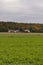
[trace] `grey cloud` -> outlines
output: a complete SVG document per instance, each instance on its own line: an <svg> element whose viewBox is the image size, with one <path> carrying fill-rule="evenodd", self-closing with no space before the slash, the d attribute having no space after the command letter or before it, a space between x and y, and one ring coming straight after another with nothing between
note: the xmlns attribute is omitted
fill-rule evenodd
<svg viewBox="0 0 43 65"><path fill-rule="evenodd" d="M43 0L0 0L0 20L9 20L18 21L22 22L20 21L24 22L22 21L27 22L35 22L33 23L39 22L43 23Z"/></svg>

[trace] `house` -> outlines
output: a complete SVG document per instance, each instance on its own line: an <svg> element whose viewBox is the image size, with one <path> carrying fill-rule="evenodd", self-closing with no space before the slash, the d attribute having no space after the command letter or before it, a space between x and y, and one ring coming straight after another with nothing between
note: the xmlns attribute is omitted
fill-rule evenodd
<svg viewBox="0 0 43 65"><path fill-rule="evenodd" d="M30 30L26 30L28 29L24 30L25 33L30 33Z"/></svg>
<svg viewBox="0 0 43 65"><path fill-rule="evenodd" d="M17 33L20 31L18 30L8 30L8 32L12 32Z"/></svg>
<svg viewBox="0 0 43 65"><path fill-rule="evenodd" d="M8 30L8 32L14 32L14 30Z"/></svg>

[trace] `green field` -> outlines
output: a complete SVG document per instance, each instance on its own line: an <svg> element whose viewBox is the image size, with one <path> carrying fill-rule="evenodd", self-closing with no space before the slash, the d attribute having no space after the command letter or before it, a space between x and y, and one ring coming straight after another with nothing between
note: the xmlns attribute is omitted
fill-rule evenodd
<svg viewBox="0 0 43 65"><path fill-rule="evenodd" d="M27 34L0 34L0 65L43 65L43 35L37 35L33 34L35 35Z"/></svg>

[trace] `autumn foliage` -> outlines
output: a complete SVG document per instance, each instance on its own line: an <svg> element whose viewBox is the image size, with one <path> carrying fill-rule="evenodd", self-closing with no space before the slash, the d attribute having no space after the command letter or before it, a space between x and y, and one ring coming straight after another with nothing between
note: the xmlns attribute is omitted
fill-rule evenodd
<svg viewBox="0 0 43 65"><path fill-rule="evenodd" d="M32 24L28 23L20 23L10 22L6 22L0 21L0 32L8 32L9 29L16 30L16 29L22 31L26 29L30 30L30 32L35 32L38 33L36 32L40 33L39 32L42 33L43 33L43 24L34 24L30 23Z"/></svg>

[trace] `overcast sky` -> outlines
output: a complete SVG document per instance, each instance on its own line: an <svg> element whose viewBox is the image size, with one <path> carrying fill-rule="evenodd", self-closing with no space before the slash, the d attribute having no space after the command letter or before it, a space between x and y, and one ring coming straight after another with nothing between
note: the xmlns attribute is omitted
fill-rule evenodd
<svg viewBox="0 0 43 65"><path fill-rule="evenodd" d="M43 0L0 0L0 20L13 21L17 22L15 21L23 22L27 22L32 23L30 22L37 23L43 23Z"/></svg>

